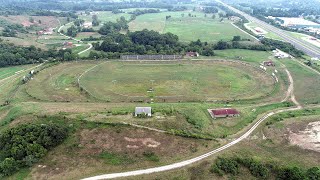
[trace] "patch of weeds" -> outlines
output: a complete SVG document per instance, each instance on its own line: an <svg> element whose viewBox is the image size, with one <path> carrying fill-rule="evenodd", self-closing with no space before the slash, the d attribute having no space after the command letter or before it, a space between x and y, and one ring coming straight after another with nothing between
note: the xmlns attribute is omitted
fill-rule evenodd
<svg viewBox="0 0 320 180"><path fill-rule="evenodd" d="M134 163L134 160L129 157L125 155L121 155L113 153L108 152L104 151L106 152L103 152L99 154L99 158L103 159L106 164L113 165L123 165L130 164Z"/></svg>
<svg viewBox="0 0 320 180"><path fill-rule="evenodd" d="M160 160L160 159L154 152L150 151L147 151L143 152L143 155L147 160L155 162L159 162Z"/></svg>

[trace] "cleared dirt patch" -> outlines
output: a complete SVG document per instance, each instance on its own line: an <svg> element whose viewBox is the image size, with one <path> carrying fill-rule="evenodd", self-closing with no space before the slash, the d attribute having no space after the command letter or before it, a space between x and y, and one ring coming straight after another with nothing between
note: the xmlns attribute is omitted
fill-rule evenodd
<svg viewBox="0 0 320 180"><path fill-rule="evenodd" d="M308 124L306 128L297 132L291 132L293 131L289 130L289 142L294 145L296 145L304 149L307 149L315 151L320 152L320 121L315 121L317 122L312 122Z"/></svg>
<svg viewBox="0 0 320 180"><path fill-rule="evenodd" d="M122 128L117 130L103 129L83 130L79 133L80 143L84 148L79 153L88 154L98 154L104 151L108 151L120 153L140 154L147 150L151 150L160 155L173 157L178 154L186 154L190 153L190 149L196 148L200 145L192 139L188 139L151 131L139 129L131 128Z"/></svg>
<svg viewBox="0 0 320 180"><path fill-rule="evenodd" d="M193 156L218 145L212 141L199 140L181 137L140 129L124 126L116 126L114 127L102 127L87 129L82 129L77 131L72 138L57 148L53 150L40 162L34 166L29 177L32 179L78 179L102 173L126 171L139 168L152 167L165 163L165 164ZM149 155L158 158L159 161L150 160Z"/></svg>

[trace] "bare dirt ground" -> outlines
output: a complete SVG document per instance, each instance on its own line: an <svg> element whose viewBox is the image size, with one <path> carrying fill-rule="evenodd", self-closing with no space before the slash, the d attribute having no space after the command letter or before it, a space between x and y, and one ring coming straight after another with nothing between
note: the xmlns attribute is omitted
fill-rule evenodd
<svg viewBox="0 0 320 180"><path fill-rule="evenodd" d="M180 137L152 131L129 127L119 127L85 129L79 130L71 140L69 140L49 153L42 162L40 162L34 166L29 177L33 179L78 179L83 176L87 176L91 174L96 174L100 172L115 172L145 167L155 166L158 163L167 163L195 155L201 151L202 151L217 145L212 141L198 140ZM117 165L107 163L105 159L99 158L99 154L106 152L122 157L127 157L128 161ZM155 162L148 160L143 154L146 152L152 152L159 157L160 162Z"/></svg>
<svg viewBox="0 0 320 180"><path fill-rule="evenodd" d="M293 131L289 129L289 137L288 137L290 144L299 146L300 147L304 149L307 149L315 151L320 152L320 121L315 121L317 122L311 122L302 130L298 130L297 132L293 132Z"/></svg>
<svg viewBox="0 0 320 180"><path fill-rule="evenodd" d="M79 133L80 143L84 148L79 152L86 154L98 154L104 151L108 151L121 153L138 154L142 153L147 150L153 151L157 154L165 156L169 156L173 157L178 154L186 154L190 153L190 149L198 148L196 147L200 145L191 139L186 139L169 135L165 135L162 133L152 132L147 130L131 128L120 128L116 130L104 129L83 130Z"/></svg>

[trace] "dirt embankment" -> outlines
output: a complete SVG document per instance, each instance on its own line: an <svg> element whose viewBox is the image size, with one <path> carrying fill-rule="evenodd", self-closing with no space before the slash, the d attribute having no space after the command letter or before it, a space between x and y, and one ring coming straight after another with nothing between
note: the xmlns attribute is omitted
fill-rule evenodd
<svg viewBox="0 0 320 180"><path fill-rule="evenodd" d="M315 121L317 122L310 122L304 130L300 130L296 132L289 130L289 140L290 144L296 145L304 149L312 150L315 151L320 152L320 121Z"/></svg>

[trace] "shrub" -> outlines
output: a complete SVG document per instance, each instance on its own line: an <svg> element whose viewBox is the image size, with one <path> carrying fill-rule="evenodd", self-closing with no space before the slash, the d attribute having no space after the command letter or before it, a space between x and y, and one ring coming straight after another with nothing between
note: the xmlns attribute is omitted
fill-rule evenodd
<svg viewBox="0 0 320 180"><path fill-rule="evenodd" d="M46 154L48 150L56 146L62 142L67 136L67 129L61 126L53 124L24 124L7 130L0 134L0 174L5 175L9 175L17 171L20 167L31 166Z"/></svg>
<svg viewBox="0 0 320 180"><path fill-rule="evenodd" d="M143 154L148 160L156 162L159 162L160 159L159 158L154 152L150 151L147 151L143 152Z"/></svg>
<svg viewBox="0 0 320 180"><path fill-rule="evenodd" d="M308 169L306 173L307 178L310 180L319 180L320 178L320 168L316 167L314 167L309 169Z"/></svg>
<svg viewBox="0 0 320 180"><path fill-rule="evenodd" d="M239 173L239 166L238 162L231 158L226 158L218 157L218 158L215 163L215 164L217 167L219 169L225 172L225 173L229 173L233 175L235 175Z"/></svg>

